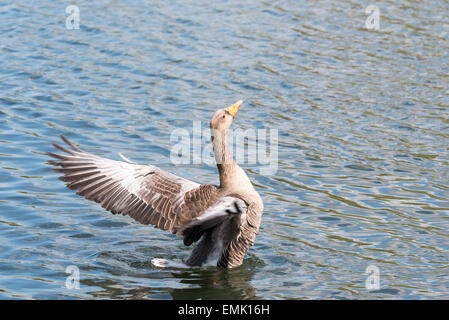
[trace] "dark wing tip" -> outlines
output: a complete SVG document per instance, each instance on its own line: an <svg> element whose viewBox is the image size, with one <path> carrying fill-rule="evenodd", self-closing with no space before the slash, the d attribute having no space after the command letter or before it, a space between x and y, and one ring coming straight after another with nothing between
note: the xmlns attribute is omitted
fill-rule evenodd
<svg viewBox="0 0 449 320"><path fill-rule="evenodd" d="M183 238L184 245L189 246L194 242L198 241L201 237L205 231L203 230L201 230L201 225L195 225L193 226L188 228L184 230L183 234L184 236L184 240Z"/></svg>
<svg viewBox="0 0 449 320"><path fill-rule="evenodd" d="M66 138L65 137L65 136L61 134L60 136L61 138L64 142L75 150L79 152L83 152L82 150L77 147Z"/></svg>
<svg viewBox="0 0 449 320"><path fill-rule="evenodd" d="M75 155L75 153L73 151L66 148L62 147L59 145L55 143L52 143L53 147L56 147L54 148L58 149L63 152L67 153L71 155Z"/></svg>
<svg viewBox="0 0 449 320"><path fill-rule="evenodd" d="M58 154L57 154L50 152L46 152L46 156L47 155L54 158L61 160L63 160L67 158L68 157Z"/></svg>
<svg viewBox="0 0 449 320"><path fill-rule="evenodd" d="M75 151L82 152L84 152L83 151L71 143L68 139L63 136L65 135L60 135L61 139L68 145L73 149L71 149L65 148L55 143L51 143L55 148L63 152L72 156L76 155ZM50 152L46 152L45 154L50 157L58 159L59 161L57 161L51 160L47 162L51 165L57 166L61 166L62 162L60 161L68 160L68 156L60 154L58 154Z"/></svg>
<svg viewBox="0 0 449 320"><path fill-rule="evenodd" d="M52 160L49 160L47 161L49 165L58 166L62 165L61 164L61 162ZM47 155L51 156L50 153L47 153ZM54 170L56 169L51 169Z"/></svg>

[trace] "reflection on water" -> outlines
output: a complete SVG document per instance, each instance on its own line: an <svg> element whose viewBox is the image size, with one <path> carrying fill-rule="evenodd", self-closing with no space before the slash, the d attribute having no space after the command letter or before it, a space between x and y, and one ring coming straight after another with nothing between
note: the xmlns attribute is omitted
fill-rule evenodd
<svg viewBox="0 0 449 320"><path fill-rule="evenodd" d="M285 1L273 3L252 1L199 4L190 1L151 4L141 1L114 2L100 1L80 5L80 30L65 29L65 5L43 0L37 5L22 0L0 6L0 186L0 298L139 298L162 299L287 299L448 298L449 224L449 152L448 23L449 4L437 1L406 2L386 1L380 3L380 31L365 29L365 6L355 1ZM244 165L264 201L265 209L260 233L241 267L229 271L212 268L155 268L150 260L163 257L181 264L190 251L173 235L137 224L127 217L111 215L67 189L47 164L50 144L62 133L89 152L119 160L118 151L138 163L151 163L200 183L219 183L215 167L206 165L174 166L170 161L170 134L177 128L192 128L192 120L200 120L205 127L216 108L226 106L239 99L246 99L232 126L242 129L274 128L278 130L278 169L275 175L261 175L258 166ZM67 265L80 267L80 290L65 288ZM369 265L380 270L380 289L370 291L365 287Z"/></svg>

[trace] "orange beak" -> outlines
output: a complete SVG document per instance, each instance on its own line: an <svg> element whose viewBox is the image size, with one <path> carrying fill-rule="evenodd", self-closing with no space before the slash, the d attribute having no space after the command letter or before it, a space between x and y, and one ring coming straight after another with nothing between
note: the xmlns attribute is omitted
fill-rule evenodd
<svg viewBox="0 0 449 320"><path fill-rule="evenodd" d="M234 118L235 116L235 115L239 109L241 105L243 102L244 101L240 100L238 101L232 105L226 108L225 110L229 112Z"/></svg>

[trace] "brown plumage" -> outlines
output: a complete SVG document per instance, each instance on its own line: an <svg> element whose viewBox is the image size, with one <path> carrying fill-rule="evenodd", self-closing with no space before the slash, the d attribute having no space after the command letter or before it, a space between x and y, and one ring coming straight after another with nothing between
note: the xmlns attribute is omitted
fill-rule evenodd
<svg viewBox="0 0 449 320"><path fill-rule="evenodd" d="M212 138L220 179L220 186L207 184L201 185L169 173L151 165L140 165L132 163L112 160L93 155L81 150L62 136L63 140L71 149L52 144L65 154L47 153L54 158L49 164L57 166L54 170L64 175L59 178L67 183L69 188L77 191L77 194L98 203L105 209L115 214L127 215L144 225L153 225L160 229L169 231L183 238L186 246L200 240L185 263L188 265L195 266L213 263L220 267L234 267L240 265L249 247L253 244L258 230L263 209L262 201L244 172L232 159L226 145L226 131L230 126L241 101L229 107L215 112L211 120Z"/></svg>

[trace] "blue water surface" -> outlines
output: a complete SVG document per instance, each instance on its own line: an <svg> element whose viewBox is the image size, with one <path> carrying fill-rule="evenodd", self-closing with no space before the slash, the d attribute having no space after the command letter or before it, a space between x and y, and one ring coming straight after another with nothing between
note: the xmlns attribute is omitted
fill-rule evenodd
<svg viewBox="0 0 449 320"><path fill-rule="evenodd" d="M378 1L380 30L368 30L365 25L367 2L351 1L107 1L18 1L0 3L0 299L70 299L74 298L159 299L449 299L449 251L449 3L445 1ZM278 130L278 157L276 173L260 174L260 163L242 165L264 200L265 208L260 233L241 266L236 269L155 267L150 260L161 257L181 264L190 252L176 236L107 212L68 189L47 163L52 145L62 133L86 151L119 161L119 151L136 162L154 165L200 183L219 183L215 166L206 164L174 165L170 159L173 131L179 128L192 131L194 119L207 129L211 113L240 99L245 100L233 124L233 128ZM80 289L66 288L67 266L78 266L80 273ZM71 3L80 9L79 29L68 29L66 7ZM370 286L369 266L379 271L379 288Z"/></svg>

